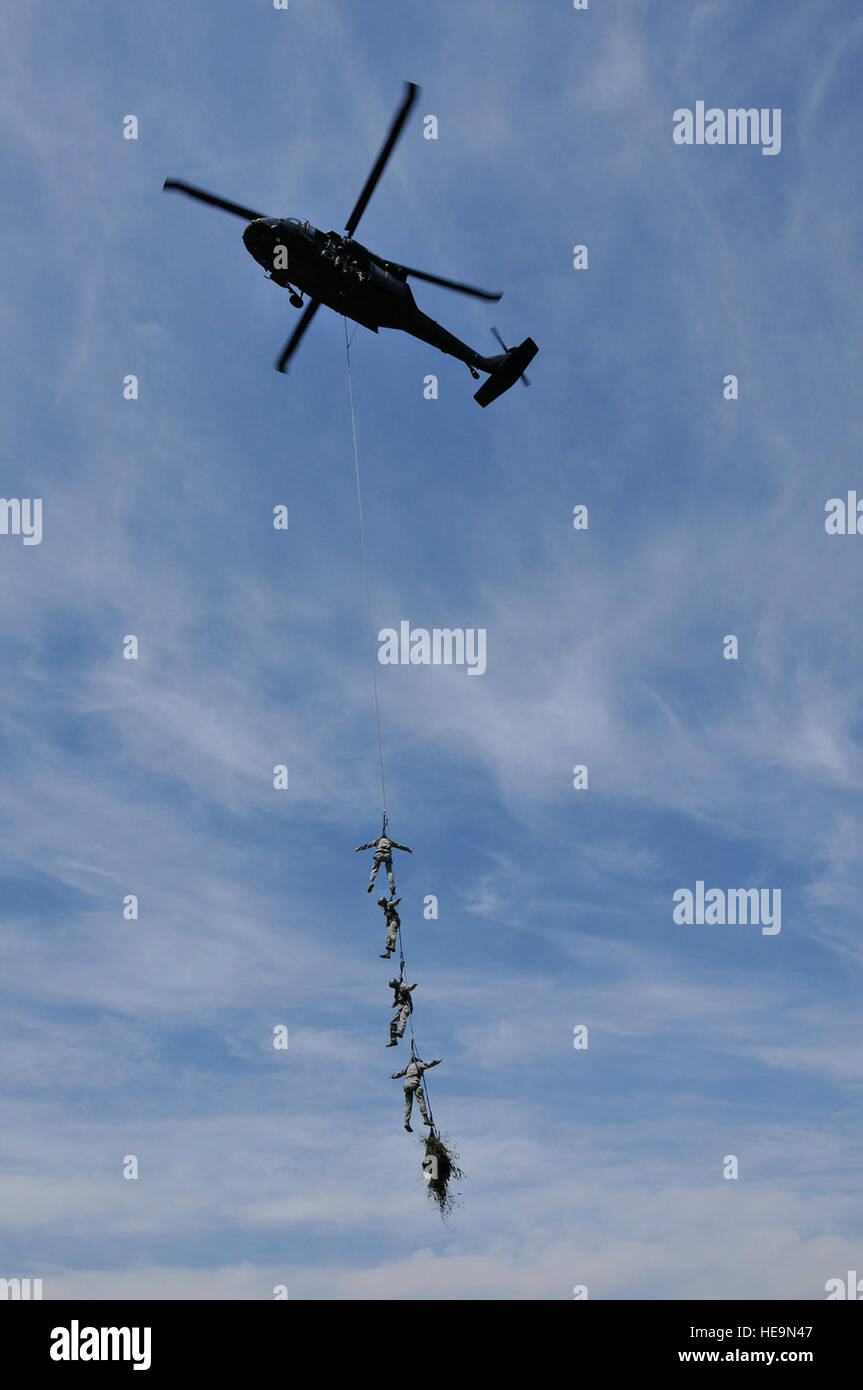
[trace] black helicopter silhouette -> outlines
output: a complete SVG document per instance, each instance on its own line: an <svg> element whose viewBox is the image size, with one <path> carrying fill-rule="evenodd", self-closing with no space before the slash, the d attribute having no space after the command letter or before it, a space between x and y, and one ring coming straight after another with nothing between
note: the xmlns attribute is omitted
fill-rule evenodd
<svg viewBox="0 0 863 1390"><path fill-rule="evenodd" d="M244 246L275 283L290 290L290 303L297 308L303 307L303 293L308 298L304 311L275 366L282 373L321 304L377 333L379 327L399 329L466 363L474 379L482 372L490 374L474 396L485 407L522 377L526 367L539 350L529 337L517 347L507 349L496 329L492 330L505 352L494 356L482 356L419 310L407 281L411 277L494 302L502 296L386 260L352 239L353 235L398 140L420 89L413 83L405 83L405 93L377 159L345 227L345 233L323 232L300 219L268 217L179 180L167 179L162 188L180 191L198 200L243 218L248 224L243 233Z"/></svg>

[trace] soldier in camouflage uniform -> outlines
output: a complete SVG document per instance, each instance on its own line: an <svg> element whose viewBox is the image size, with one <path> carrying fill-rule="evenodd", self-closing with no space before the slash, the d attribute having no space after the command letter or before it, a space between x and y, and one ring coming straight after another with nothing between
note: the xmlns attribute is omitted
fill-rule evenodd
<svg viewBox="0 0 863 1390"><path fill-rule="evenodd" d="M395 886L392 861L392 848L412 853L408 847L399 844L388 837L385 832L376 841L357 847L356 852L373 848L375 852L367 892L372 892L376 876L381 864L386 867L389 886L391 896L395 896Z"/></svg>
<svg viewBox="0 0 863 1390"><path fill-rule="evenodd" d="M425 1125L431 1127L432 1122L429 1116L421 1083L423 1072L441 1063L442 1059L435 1059L427 1063L414 1056L407 1067L399 1072L391 1074L392 1079L404 1078L405 1113L404 1128L409 1132L413 1132L410 1123L413 1099L415 1095Z"/></svg>
<svg viewBox="0 0 863 1390"><path fill-rule="evenodd" d="M408 1019L413 1011L412 991L417 987L416 983L409 986L393 977L389 982L394 991L393 1007L398 1011L390 1022L390 1040L387 1047L396 1046L398 1038L403 1037Z"/></svg>
<svg viewBox="0 0 863 1390"><path fill-rule="evenodd" d="M386 935L385 952L381 954L381 958L389 959L396 946L396 937L400 924L400 917L396 909L402 898L392 898L388 901L385 897L381 897L377 901L384 911L386 920Z"/></svg>

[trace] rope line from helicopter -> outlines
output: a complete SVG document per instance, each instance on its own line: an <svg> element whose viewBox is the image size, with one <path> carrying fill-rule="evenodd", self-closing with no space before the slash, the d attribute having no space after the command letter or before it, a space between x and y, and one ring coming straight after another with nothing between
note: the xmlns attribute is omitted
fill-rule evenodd
<svg viewBox="0 0 863 1390"><path fill-rule="evenodd" d="M366 602L369 648L379 761L384 824L387 817L385 777L380 712L375 659L370 587L361 485L350 349L354 334L348 337L347 319L344 319L348 388L351 419L358 510Z"/></svg>
<svg viewBox="0 0 863 1390"><path fill-rule="evenodd" d="M423 1087L429 1118L431 1122L430 1129L430 1135L434 1135L435 1131L433 1111L429 1094L427 1077L425 1072L421 1078L421 1083ZM402 923L399 933L400 982L406 981L404 946L404 927ZM418 1060L420 1055L416 1047L413 1016L413 1007L408 1017L410 1033L410 1048L412 1060Z"/></svg>
<svg viewBox="0 0 863 1390"><path fill-rule="evenodd" d="M351 417L355 473L366 601L370 660L380 769L384 824L386 829L386 798L384 765L373 631L372 611L359 460L350 348L358 326L348 335L347 320L345 320L345 342L349 401ZM423 1074L422 1081L430 1122L430 1134L435 1133L433 1112L429 1094L427 1077ZM405 981L404 930L403 925L399 932L400 981ZM411 1060L418 1060L412 1008L408 1017L410 1033Z"/></svg>

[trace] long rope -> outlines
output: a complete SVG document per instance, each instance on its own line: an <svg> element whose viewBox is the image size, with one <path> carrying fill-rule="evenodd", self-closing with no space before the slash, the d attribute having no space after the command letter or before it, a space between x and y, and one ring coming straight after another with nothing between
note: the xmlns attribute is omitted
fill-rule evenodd
<svg viewBox="0 0 863 1390"><path fill-rule="evenodd" d="M370 590L358 452L355 408L354 403L350 349L350 340L348 336L347 319L344 320L348 383L359 519L367 611L369 648L379 759L384 825L387 817L384 765L374 646Z"/></svg>
<svg viewBox="0 0 863 1390"><path fill-rule="evenodd" d="M420 1077L420 1083L423 1087L429 1118L431 1120L430 1135L434 1135L434 1117L427 1082L427 1072ZM400 980L406 981L405 966L405 959L403 945L403 926L400 926L398 935L400 963ZM409 1015L411 1060L417 1059L419 1055L416 1048L413 1020L413 1008Z"/></svg>
<svg viewBox="0 0 863 1390"><path fill-rule="evenodd" d="M354 403L350 349L352 338L348 338L347 319L345 319L345 336L347 371L359 520L366 599L370 658L380 769L384 827L385 832L387 816L384 766L374 644L371 601L358 452L355 408ZM434 1135L434 1119L425 1074L419 1079L423 1088L431 1126L430 1133ZM403 947L403 927L399 927L400 980L405 981L405 961ZM418 1058L415 1039L412 1007L409 1017L411 1058Z"/></svg>

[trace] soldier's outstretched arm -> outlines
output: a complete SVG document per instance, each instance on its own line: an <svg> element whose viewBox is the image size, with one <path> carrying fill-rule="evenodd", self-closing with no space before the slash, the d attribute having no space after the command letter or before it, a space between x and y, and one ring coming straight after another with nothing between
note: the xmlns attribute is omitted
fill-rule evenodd
<svg viewBox="0 0 863 1390"><path fill-rule="evenodd" d="M394 841L391 841L393 847L405 852L412 853L412 850L408 847L400 844Z"/></svg>
<svg viewBox="0 0 863 1390"><path fill-rule="evenodd" d="M435 1059L426 1064L429 1068L440 1064L443 1059Z"/></svg>
<svg viewBox="0 0 863 1390"><path fill-rule="evenodd" d="M417 983L416 981L415 983L407 987L409 991L413 991L417 986L418 981Z"/></svg>
<svg viewBox="0 0 863 1390"><path fill-rule="evenodd" d="M406 1068L398 1072L391 1074L391 1079L399 1079L405 1076L407 1068Z"/></svg>
<svg viewBox="0 0 863 1390"><path fill-rule="evenodd" d="M359 852L365 850L375 847L376 842L370 842L370 843L362 845L356 848L355 852Z"/></svg>

